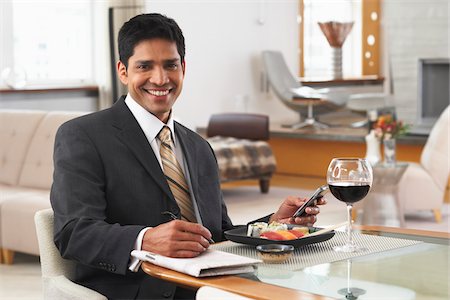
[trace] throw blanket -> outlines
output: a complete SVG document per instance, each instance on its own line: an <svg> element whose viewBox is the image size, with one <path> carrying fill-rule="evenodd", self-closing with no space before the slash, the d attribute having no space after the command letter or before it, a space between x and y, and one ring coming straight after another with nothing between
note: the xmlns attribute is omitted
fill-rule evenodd
<svg viewBox="0 0 450 300"><path fill-rule="evenodd" d="M262 176L260 175L270 175L276 170L276 161L269 144L264 141L254 141L243 139L238 139L230 137L226 137L214 136L216 137L209 138L208 141L215 153L218 163L221 181L225 181L250 178L257 178Z"/></svg>

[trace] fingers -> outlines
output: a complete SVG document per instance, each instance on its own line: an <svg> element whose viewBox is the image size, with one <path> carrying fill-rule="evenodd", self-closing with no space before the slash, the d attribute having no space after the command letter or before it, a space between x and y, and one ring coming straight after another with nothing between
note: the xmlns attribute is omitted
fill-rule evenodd
<svg viewBox="0 0 450 300"><path fill-rule="evenodd" d="M178 241L182 242L182 241L195 244L196 245L200 245L203 247L203 251L207 249L210 245L208 240L203 236L198 234L194 234L190 232L180 231L175 233L172 237L172 239Z"/></svg>
<svg viewBox="0 0 450 300"><path fill-rule="evenodd" d="M187 222L185 221L175 220L170 222L160 225L150 229L145 233L142 246L142 249L150 251L171 257L194 257L205 251L209 247L209 243L207 239L211 237L211 233L206 228L199 224Z"/></svg>
<svg viewBox="0 0 450 300"><path fill-rule="evenodd" d="M325 205L327 202L325 198L326 197L323 197L319 199L318 198L317 205Z"/></svg>
<svg viewBox="0 0 450 300"><path fill-rule="evenodd" d="M190 240L194 238L194 236L200 236L204 238L202 239L207 241L207 240L212 238L212 234L211 233L208 229L201 225L197 223L188 222L177 220L170 222L173 227L178 231L182 231L188 235L184 235L185 240Z"/></svg>
<svg viewBox="0 0 450 300"><path fill-rule="evenodd" d="M308 214L312 215L316 215L320 213L320 208L316 206L311 206L313 207L307 207L305 211Z"/></svg>
<svg viewBox="0 0 450 300"><path fill-rule="evenodd" d="M317 221L317 217L314 215L309 215L307 216L303 216L295 218L294 223L297 224L307 226L313 226L313 224Z"/></svg>

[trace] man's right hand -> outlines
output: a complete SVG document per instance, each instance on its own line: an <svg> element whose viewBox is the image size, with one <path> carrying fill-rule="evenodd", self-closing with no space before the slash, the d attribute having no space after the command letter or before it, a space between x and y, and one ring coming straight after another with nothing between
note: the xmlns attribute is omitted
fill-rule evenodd
<svg viewBox="0 0 450 300"><path fill-rule="evenodd" d="M205 251L209 246L208 239L212 238L209 230L200 224L179 220L174 220L149 229L148 229L144 235L141 249L170 257L185 258L195 257Z"/></svg>

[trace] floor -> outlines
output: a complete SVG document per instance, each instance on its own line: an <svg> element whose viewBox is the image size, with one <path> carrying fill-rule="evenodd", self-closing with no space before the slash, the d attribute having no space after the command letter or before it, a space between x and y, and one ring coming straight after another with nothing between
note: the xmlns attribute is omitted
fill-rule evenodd
<svg viewBox="0 0 450 300"><path fill-rule="evenodd" d="M242 182L223 185L224 195L226 200L230 216L235 224L243 224L255 217L262 216L277 207L279 203L285 195L285 191L292 191L292 188L302 189L307 194L299 196L307 196L308 192L325 183L323 178L305 178L282 176L276 176L272 181L272 187L276 187L266 196L260 194L255 186L258 182ZM42 299L39 257L17 253L13 265L0 265L0 300L27 300ZM345 207L342 203L329 201L326 207L323 208L317 225L319 226L338 223L345 220ZM244 191L252 190L248 201L239 201L244 195ZM251 188L247 188L250 184Z"/></svg>

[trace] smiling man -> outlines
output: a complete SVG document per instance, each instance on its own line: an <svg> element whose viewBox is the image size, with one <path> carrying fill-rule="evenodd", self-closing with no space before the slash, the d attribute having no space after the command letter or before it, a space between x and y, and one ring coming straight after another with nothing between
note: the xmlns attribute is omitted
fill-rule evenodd
<svg viewBox="0 0 450 300"><path fill-rule="evenodd" d="M142 107L153 114L165 124L169 118L171 109L181 92L185 68L184 59L183 61L178 52L176 43L160 38L156 38L149 40L144 40L138 43L134 48L133 55L128 58L128 62L123 62L127 58L121 59L118 63L118 72L120 79L127 87L131 97Z"/></svg>
<svg viewBox="0 0 450 300"><path fill-rule="evenodd" d="M186 290L175 285L149 276L139 269L139 261L130 256L132 249L142 249L172 257L195 257L208 249L210 240L220 241L224 239L223 231L233 228L222 198L216 160L210 145L199 135L173 120L172 108L181 92L185 71L185 48L183 34L175 21L159 14L145 14L134 17L124 24L119 33L119 50L120 60L116 66L120 79L128 88L128 95L118 100L111 108L69 121L60 127L55 140L54 163L54 179L50 197L55 216L55 243L64 258L74 260L76 264L75 281L97 291L111 299L194 299L195 291ZM260 220L290 222L290 217L305 200L297 197L287 197L276 212ZM293 220L299 224L314 224L319 208L312 207L307 209L308 215Z"/></svg>

